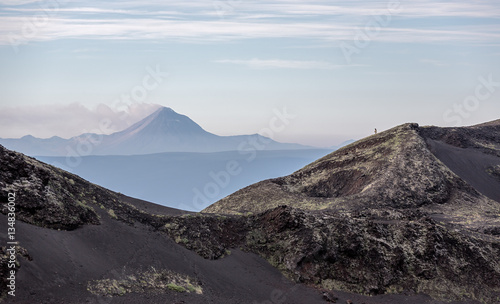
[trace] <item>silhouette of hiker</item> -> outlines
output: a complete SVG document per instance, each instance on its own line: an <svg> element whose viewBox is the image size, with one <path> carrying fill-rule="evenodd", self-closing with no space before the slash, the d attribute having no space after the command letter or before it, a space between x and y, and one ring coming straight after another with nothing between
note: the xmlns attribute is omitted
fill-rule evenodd
<svg viewBox="0 0 500 304"><path fill-rule="evenodd" d="M376 135L377 133L377 129L375 127L374 132Z"/></svg>

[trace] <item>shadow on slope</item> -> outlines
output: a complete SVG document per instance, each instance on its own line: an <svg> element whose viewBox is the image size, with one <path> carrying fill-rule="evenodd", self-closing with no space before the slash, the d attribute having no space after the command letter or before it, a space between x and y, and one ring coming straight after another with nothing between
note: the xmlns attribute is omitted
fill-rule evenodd
<svg viewBox="0 0 500 304"><path fill-rule="evenodd" d="M493 200L500 202L500 120L495 121L475 126L458 128L444 128L428 127L422 128L421 133L426 139L433 154L455 173L480 192Z"/></svg>

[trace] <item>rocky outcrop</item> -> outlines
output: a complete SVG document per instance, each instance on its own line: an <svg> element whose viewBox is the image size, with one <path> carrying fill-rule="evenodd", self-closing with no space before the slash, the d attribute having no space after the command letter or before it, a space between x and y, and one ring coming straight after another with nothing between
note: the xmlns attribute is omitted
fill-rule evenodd
<svg viewBox="0 0 500 304"><path fill-rule="evenodd" d="M282 206L266 212L256 217L253 228L247 235L245 246L253 252L257 252L293 280L332 290L344 290L371 295L407 291L426 293L438 299L459 300L469 297L489 304L500 295L500 246L499 241L489 242L462 231L457 231L438 223L429 217L418 213L408 214L403 219L393 220L383 220L367 217L354 217L340 215L334 212L309 212Z"/></svg>
<svg viewBox="0 0 500 304"><path fill-rule="evenodd" d="M424 213L439 215L440 220L461 224L469 228L480 229L499 225L500 203L480 192L444 164L430 149L429 140L444 138L446 132L434 127L420 127L416 124L405 124L369 137L354 143L330 154L288 176L264 181L245 188L206 208L203 212L225 214L246 214L263 212L281 205L286 205L305 210L334 210L345 214L360 213L376 214L381 213L405 214L409 211L418 210ZM470 146L488 150L490 155L500 151L496 138L500 136L500 129L495 125L460 129L460 136L471 142L482 143ZM491 167L488 174L495 176L495 167Z"/></svg>
<svg viewBox="0 0 500 304"><path fill-rule="evenodd" d="M11 151L0 146L0 200L2 204L1 211L4 215L8 213L7 205L9 193L15 195L15 211L16 219L31 224L52 229L73 230L87 224L96 225L100 224L100 216L106 216L129 223L139 222L158 227L163 225L158 221L158 217L148 214L125 202L120 195L89 182L75 175L41 162L17 152Z"/></svg>
<svg viewBox="0 0 500 304"><path fill-rule="evenodd" d="M351 212L368 208L375 209L393 208L398 209L417 208L425 206L449 203L452 197L463 196L472 200L483 200L477 192L442 164L429 150L425 140L418 134L419 128L417 124L406 124L372 136L345 147L321 159L286 177L264 181L241 190L206 208L203 212L212 213L221 213L240 214L261 212L279 205L287 205L306 210L321 210L328 209Z"/></svg>
<svg viewBox="0 0 500 304"><path fill-rule="evenodd" d="M15 194L16 212L17 219L31 224L58 229L71 230L85 224L99 224L99 218L93 207L101 197L96 195L95 191L83 184L81 179L57 169L41 163L33 159L16 152L10 151L0 146L0 190L0 197L2 202L7 202L9 193ZM7 210L3 208L2 213L6 214Z"/></svg>
<svg viewBox="0 0 500 304"><path fill-rule="evenodd" d="M341 290L370 295L407 292L424 293L441 300L462 300L473 299L485 303L492 303L500 297L500 239L486 239L482 235L459 229L455 226L439 222L419 211L408 212L404 215L352 214L341 214L335 211L307 211L285 206L280 206L256 215L231 217L205 215L188 217L176 217L162 228L181 244L207 258L217 259L229 254L232 247L259 254L292 280L327 290Z"/></svg>
<svg viewBox="0 0 500 304"><path fill-rule="evenodd" d="M500 227L500 204L496 197L500 183L495 182L500 153L500 123L492 123L465 128L420 127L416 124L406 124L369 137L338 150L286 177L263 181L238 191L204 210L208 213L247 215L247 232L244 244L245 248L262 256L292 279L319 287L370 294L393 293L408 291L427 293L436 298L449 300L471 298L488 304L500 300L500 239L497 232ZM456 156L464 158L448 160L450 149L458 149ZM468 170L461 170L461 161L468 164Z"/></svg>

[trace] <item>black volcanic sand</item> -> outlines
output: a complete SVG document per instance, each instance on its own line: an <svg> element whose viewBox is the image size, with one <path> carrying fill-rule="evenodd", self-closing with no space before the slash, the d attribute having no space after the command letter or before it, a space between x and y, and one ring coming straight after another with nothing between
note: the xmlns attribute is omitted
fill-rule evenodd
<svg viewBox="0 0 500 304"><path fill-rule="evenodd" d="M500 180L487 173L487 169L491 167L500 165L500 158L493 155L486 154L478 150L470 148L460 148L436 140L426 139L432 153L439 159L451 170L471 185L480 192L491 199L500 202Z"/></svg>
<svg viewBox="0 0 500 304"><path fill-rule="evenodd" d="M1 172L16 185L18 193L24 193L16 202L22 207L32 197L33 204L54 188L63 194L73 189L80 190L83 197L99 216L100 225L90 225L96 221L82 221L75 225L66 225L70 231L44 228L18 221L16 225L16 238L29 254L29 259L19 256L21 266L17 273L17 297L7 297L3 303L55 304L88 303L182 303L303 304L328 303L322 298L323 291L289 281L274 267L257 255L232 248L230 254L218 260L208 260L178 244L165 233L159 231L167 218L149 216L119 202L114 193L86 183L74 176L37 164L32 160L5 152L6 160L15 161L18 167L3 167ZM203 289L203 294L189 293L179 293L169 289L138 294L133 293L112 297L98 297L87 290L89 282L107 279L121 280L153 269L160 271L167 270L192 277ZM499 164L497 157L469 148L460 148L426 139L434 154L453 171L486 196L499 200L500 181L486 172L486 168ZM372 304L475 303L479 302L445 302L433 300L429 296L415 294L364 296L334 290L338 303L346 303L350 299L355 304ZM65 212L63 219L70 219L87 209L73 204L75 197L67 195L36 210L29 203L24 206L25 217L40 225L37 218L27 216L33 211L55 218L58 212ZM119 199L147 213L169 216L192 216L186 212L119 195ZM7 241L7 217L0 213L0 246L5 246ZM51 186L45 185L40 181L40 177L46 177ZM74 209L55 208L61 204ZM29 181L25 187L18 186L25 180Z"/></svg>
<svg viewBox="0 0 500 304"><path fill-rule="evenodd" d="M8 297L4 303L101 303L203 303L301 304L328 303L323 299L321 291L289 281L276 269L257 255L234 249L230 255L222 259L214 261L206 260L172 241L166 235L139 224L133 226L111 219L104 211L98 210L102 220L102 225L87 225L72 231L59 231L35 226L17 221L17 238L23 247L27 249L33 261L21 258L21 266L17 274L17 292L15 298ZM200 281L203 288L203 296L192 293L179 293L168 290L163 293L128 294L111 298L96 296L87 291L87 283L92 280L107 279L121 279L129 275L151 269L151 266L158 270L166 269L190 276ZM337 303L345 303L350 299L356 304L406 303L411 304L434 303L444 303L423 295L385 295L369 297L336 291ZM143 202L137 207L143 207L163 213L180 212ZM6 244L7 217L0 214L2 244ZM131 203L140 201L129 199Z"/></svg>
<svg viewBox="0 0 500 304"><path fill-rule="evenodd" d="M145 227L139 226L134 227L106 218L102 213L103 222L100 226L88 226L72 231L59 231L42 228L18 222L17 238L33 259L32 261L22 260L18 276L18 293L15 301L8 297L6 303L239 303L262 302L269 299L274 291L289 295L286 303L322 303L320 294L314 290L293 283L283 278L281 274L264 260L255 255L234 250L230 256L218 261L209 261L178 245L163 234L152 231ZM134 273L147 270L151 267L170 270L197 278L202 282L204 294L200 295L168 291L164 294L151 294L127 295L114 298L99 298L86 291L87 281L106 278L119 279ZM2 227L6 227L6 217L1 215Z"/></svg>

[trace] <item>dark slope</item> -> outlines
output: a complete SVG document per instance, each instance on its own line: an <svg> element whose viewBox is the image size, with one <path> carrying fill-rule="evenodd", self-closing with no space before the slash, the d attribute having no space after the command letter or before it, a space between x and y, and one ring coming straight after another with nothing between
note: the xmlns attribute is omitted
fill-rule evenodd
<svg viewBox="0 0 500 304"><path fill-rule="evenodd" d="M274 268L256 255L235 250L233 254L222 261L209 261L182 247L158 230L174 216L186 214L182 211L164 207L121 195L89 183L79 177L4 148L0 145L0 190L2 206L6 203L8 193L16 193L17 239L20 243L18 258L20 266L17 275L17 292L15 298L8 297L6 303L184 303L249 303L268 300L276 292L286 295L290 303L322 303L321 294L302 286L298 286L287 280ZM193 285L202 287L202 295L195 292L177 292L169 289L167 285L188 275ZM5 229L1 233L1 243L6 244L7 210L3 207L0 222ZM0 276L5 279L7 256L3 246L0 257ZM5 296L6 286L4 282L0 289L1 294ZM98 294L118 296L110 298Z"/></svg>
<svg viewBox="0 0 500 304"><path fill-rule="evenodd" d="M422 136L426 138L432 152L438 158L449 168L455 173L480 192L493 200L500 202L500 120L496 120L491 122L469 127L459 128L442 128L430 127L422 128L421 132Z"/></svg>
<svg viewBox="0 0 500 304"><path fill-rule="evenodd" d="M118 204L116 197L97 186L88 183L76 176L39 162L34 159L6 149L0 145L0 196L3 202L7 201L8 193L14 193L18 202L16 213L17 219L44 227L69 230L74 229L86 224L99 224L98 216L91 204L100 203L109 207Z"/></svg>
<svg viewBox="0 0 500 304"><path fill-rule="evenodd" d="M308 210L338 209L350 211L363 208L416 207L437 201L442 203L450 196L448 184L456 182L451 172L447 172L443 167L427 149L425 141L417 135L417 125L407 124L369 137L342 148L312 163L288 176L261 182L241 190L209 207L204 211L224 213L259 212L284 204ZM426 183L422 183L422 178L429 179Z"/></svg>
<svg viewBox="0 0 500 304"><path fill-rule="evenodd" d="M449 221L466 225L471 227L476 224L482 226L487 223L495 224L498 220L490 215L498 214L499 203L491 200L467 182L467 177L461 178L460 173L456 174L431 152L428 145L432 145L429 128L420 128L415 124L406 124L366 138L336 151L286 177L268 180L252 185L229 196L207 208L205 212L242 214L248 212L259 212L281 205L288 205L307 210L321 210L330 209L348 213L357 212L372 214L390 210L397 213L418 209L423 212L439 214ZM500 131L492 134L491 130L475 130L474 138L481 138L481 147L489 152L488 162L494 163L496 150L492 148ZM489 184L482 184L481 191L494 194L498 189L493 181ZM475 170L471 167L470 173ZM491 175L490 181L495 177Z"/></svg>
<svg viewBox="0 0 500 304"><path fill-rule="evenodd" d="M452 146L439 141L432 140L428 140L432 152L449 168L455 173L480 192L491 199L500 202L500 157L483 153L475 149L465 149Z"/></svg>
<svg viewBox="0 0 500 304"><path fill-rule="evenodd" d="M283 221L275 220L267 213L254 217L227 217L190 214L121 195L89 183L78 177L4 148L0 146L2 205L6 201L5 193L15 192L18 218L16 226L17 250L17 278L16 297L2 297L0 302L11 303L195 303L271 303L304 304L326 303L320 290L311 289L302 284L293 283L253 251L266 258L270 253L263 243L253 241L256 235L269 225L270 237L281 238L276 227ZM341 303L351 299L356 303L377 304L387 303L434 304L443 303L422 295L385 295L377 297L368 297L339 291L335 293ZM0 251L0 276L5 280L8 260L4 245ZM65 222L74 217L79 218L81 212L95 215L96 221ZM7 216L0 213L0 226L6 228ZM75 201L79 199L82 209L72 209ZM0 241L6 245L6 234L2 230ZM0 292L4 295L6 283L0 284ZM31 208L36 202L39 207ZM244 248L246 252L234 248ZM273 254L281 254L276 249Z"/></svg>
<svg viewBox="0 0 500 304"><path fill-rule="evenodd" d="M5 303L248 303L269 300L275 290L287 296L287 303L322 303L320 294L284 279L280 273L262 259L255 255L234 250L230 256L220 261L209 261L178 245L164 234L152 231L147 227L140 225L131 226L111 219L102 214L102 224L98 226L88 226L72 231L59 231L41 228L22 223L18 224L18 239L27 250L32 261L20 257L21 266L17 278L17 292L15 300L9 297ZM98 290L115 297L100 296L89 292L88 288L100 280L115 280L116 284L124 290L133 288L125 282L132 276L138 278L145 273L148 280L154 281L154 273L161 273L167 271L177 274L189 276L195 286L200 284L203 294L180 292L161 287L161 282L149 284L140 292L122 294L120 288L115 290L109 287ZM5 218L2 214L1 223L5 223ZM165 284L171 280L165 279Z"/></svg>
<svg viewBox="0 0 500 304"><path fill-rule="evenodd" d="M272 214L265 226L252 229L245 243L280 269L297 280L337 288L375 294L405 290L422 291L444 300L468 296L491 304L500 294L500 203L492 199L497 194L496 169L498 146L500 133L496 126L462 128L458 135L448 135L439 128L421 128L414 124L406 124L356 142L321 159L286 177L264 181L240 190L206 209L208 213L231 214L259 213ZM454 149L444 148L451 143L462 146L459 156L466 159L458 159L449 154ZM447 157L453 162L447 167ZM461 161L470 164L462 168ZM474 189L474 183L481 185Z"/></svg>
<svg viewBox="0 0 500 304"><path fill-rule="evenodd" d="M312 148L296 144L280 143L257 134L236 136L219 136L208 132L188 117L177 113L169 108L163 107L126 129L109 135L93 134L84 134L66 140L58 137L53 137L49 139L42 139L28 136L18 139L0 139L0 144L10 149L33 156L60 156L67 157L72 159L89 155L137 155L170 152L201 152L240 151L271 150L291 150Z"/></svg>
<svg viewBox="0 0 500 304"><path fill-rule="evenodd" d="M8 193L16 193L16 222L17 258L16 297L5 297L7 262L6 245L0 248L0 276L3 280L0 286L1 299L6 303L234 303L252 303L279 300L283 303L324 303L318 291L290 282L266 261L256 255L231 248L231 253L225 249L226 258L215 261L207 260L176 243L185 244L183 239L172 240L169 235L175 237L167 228L178 222L183 223L194 217L182 211L164 207L121 195L89 183L79 177L4 148L0 146L1 175L0 180L2 211L0 223L5 229L0 234L2 245L7 244L7 221L5 205ZM227 231L242 221L238 219L213 217L212 222ZM200 229L205 229L201 222L195 222L193 227L182 225L176 232Z"/></svg>

